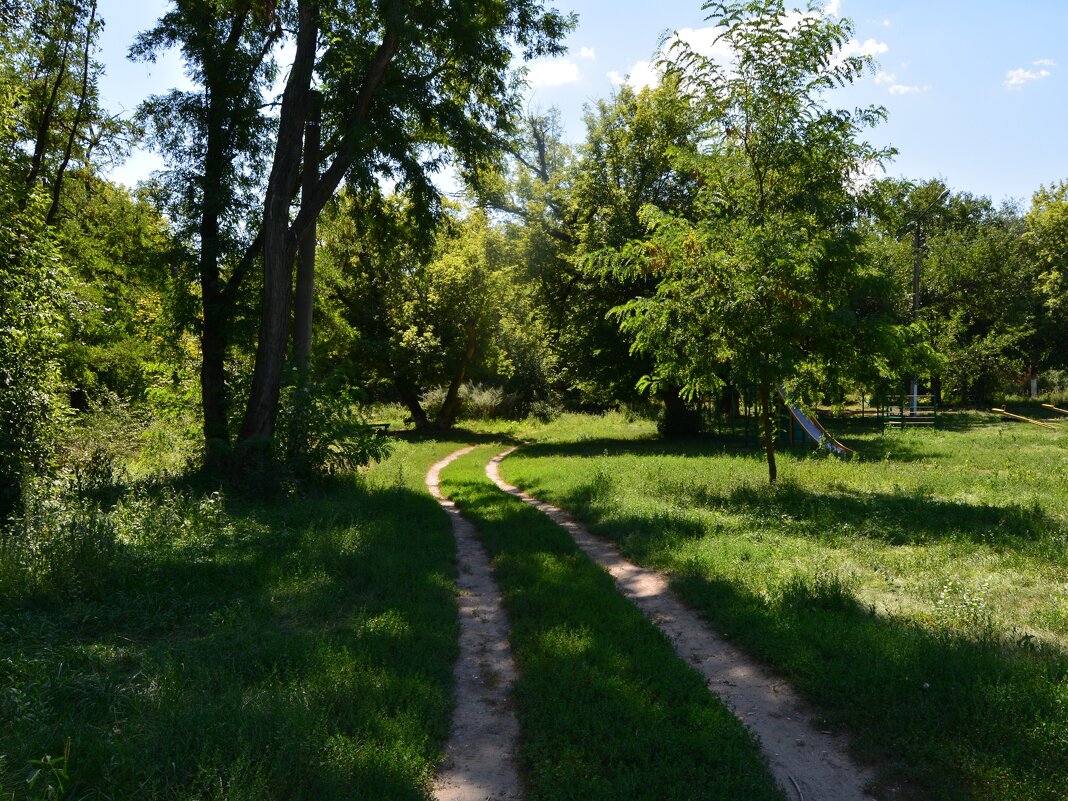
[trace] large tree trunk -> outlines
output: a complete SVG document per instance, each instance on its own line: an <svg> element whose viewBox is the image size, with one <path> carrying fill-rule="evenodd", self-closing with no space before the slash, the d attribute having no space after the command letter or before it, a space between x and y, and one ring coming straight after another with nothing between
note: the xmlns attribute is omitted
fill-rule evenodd
<svg viewBox="0 0 1068 801"><path fill-rule="evenodd" d="M460 402L459 392L468 369L474 358L477 348L477 328L472 324L468 324L466 330L467 339L463 358L452 379L444 401L435 420L435 426L443 429L452 428L459 410Z"/></svg>
<svg viewBox="0 0 1068 801"><path fill-rule="evenodd" d="M261 230L264 245L265 275L263 314L252 386L239 439L243 441L273 434L289 323L289 309L292 292L292 265L297 246L336 190L359 153L355 144L347 135L339 147L337 156L321 176L307 205L303 203L291 225L289 221L289 194L294 187L300 160L300 132L306 115L310 82L315 60L319 18L319 3L300 0L296 55L283 99L275 157L268 189L263 226ZM365 119L371 102L400 43L397 31L387 28L358 92L351 126Z"/></svg>
<svg viewBox="0 0 1068 801"><path fill-rule="evenodd" d="M313 219L301 238L298 259L294 308L294 358L304 386L308 383L310 377L313 330L315 263L317 239L317 223ZM319 92L311 91L309 99L309 109L308 118L305 126L301 205L311 205L319 176L320 132L322 97Z"/></svg>
<svg viewBox="0 0 1068 801"><path fill-rule="evenodd" d="M673 387L668 387L660 394L664 404L664 414L660 427L660 432L664 437L673 438L694 436L700 432L701 420L699 412L687 406L678 389Z"/></svg>
<svg viewBox="0 0 1068 801"><path fill-rule="evenodd" d="M298 9L299 22L296 53L283 97L276 148L267 190L263 227L264 259L264 286L262 300L262 316L252 385L239 438L241 442L269 438L274 431L289 329L293 274L292 270L298 239L290 229L290 213L293 189L299 174L303 127L306 119L319 30L319 4L311 0L301 0Z"/></svg>
<svg viewBox="0 0 1068 801"><path fill-rule="evenodd" d="M765 380L760 383L759 392L761 407L761 415L763 427L763 436L769 472L769 482L774 485L777 480L777 469L775 457L773 424L769 383Z"/></svg>
<svg viewBox="0 0 1068 801"><path fill-rule="evenodd" d="M229 444L228 405L229 400L226 385L225 363L227 311L225 304L219 302L218 275L210 276L210 269L206 278L202 274L203 319L201 335L201 394L203 413L203 430L209 463L213 460L219 449L226 450Z"/></svg>
<svg viewBox="0 0 1068 801"><path fill-rule="evenodd" d="M394 378L394 385L398 395L404 405L408 408L412 421L418 430L424 430L429 427L429 422L425 410L422 408L418 392L408 384L400 379Z"/></svg>

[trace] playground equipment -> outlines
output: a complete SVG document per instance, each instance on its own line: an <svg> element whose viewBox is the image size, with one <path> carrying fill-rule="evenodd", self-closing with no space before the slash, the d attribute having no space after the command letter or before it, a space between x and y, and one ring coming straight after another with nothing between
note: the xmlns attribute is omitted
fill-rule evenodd
<svg viewBox="0 0 1068 801"><path fill-rule="evenodd" d="M894 401L881 405L879 415L886 425L895 426L902 429L914 427L932 427L937 424L938 406L933 396L929 395L908 396L902 395Z"/></svg>
<svg viewBox="0 0 1068 801"><path fill-rule="evenodd" d="M707 431L720 435L735 436L750 442L759 440L762 436L759 413L752 401L755 390L747 392L731 386L702 408L703 419ZM778 387L778 397L775 404L776 410L773 414L775 437L781 444L817 444L838 455L849 456L855 453L827 433L819 422L808 415L797 405L791 402L782 388Z"/></svg>
<svg viewBox="0 0 1068 801"><path fill-rule="evenodd" d="M1050 404L1042 404L1042 407L1049 409L1053 411L1061 414L1068 415L1068 410L1062 409L1054 405Z"/></svg>
<svg viewBox="0 0 1068 801"><path fill-rule="evenodd" d="M801 407L791 401L784 389L780 386L778 390L780 396L790 415L790 438L791 442L795 441L793 427L795 422L810 439L828 450L841 456L851 456L854 452L831 436L814 418L808 416Z"/></svg>
<svg viewBox="0 0 1068 801"><path fill-rule="evenodd" d="M1016 420L1029 423L1046 429L1056 431L1060 430L1057 426L1023 416L1008 412L1001 408L993 408L992 411L1006 417Z"/></svg>

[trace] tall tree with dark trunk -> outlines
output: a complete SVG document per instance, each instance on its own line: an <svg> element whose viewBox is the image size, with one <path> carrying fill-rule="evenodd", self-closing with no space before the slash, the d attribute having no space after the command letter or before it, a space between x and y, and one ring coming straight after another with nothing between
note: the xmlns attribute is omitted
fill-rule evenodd
<svg viewBox="0 0 1068 801"><path fill-rule="evenodd" d="M473 174L494 156L519 107L519 87L510 68L515 46L527 57L558 53L573 20L543 8L541 0L460 0L444 15L439 2L388 0L370 5L347 0L281 2L174 0L174 8L134 45L134 55L150 59L166 47L181 47L190 74L203 90L154 98L143 107L156 141L177 163L168 183L175 191L177 217L188 220L189 243L197 258L203 308L202 324L204 427L206 440L228 440L225 360L229 327L242 281L262 254L264 283L256 366L239 436L241 441L268 438L273 434L291 324L293 265L298 246L343 181L367 190L384 177L398 182L429 218L440 212L441 201L431 177L450 160ZM301 133L305 125L313 81L323 93L322 173L292 214L301 168ZM273 74L272 51L283 40L293 43L295 54L276 121L263 115L263 94ZM274 129L272 145L264 136Z"/></svg>
<svg viewBox="0 0 1068 801"><path fill-rule="evenodd" d="M196 90L152 97L142 105L138 116L148 125L153 144L168 156L169 168L162 175L170 213L192 253L200 295L201 389L204 434L209 458L230 442L229 420L230 404L226 363L231 328L243 282L258 257L263 241L255 233L258 228L259 191L265 167L265 152L272 124L261 108L274 68L272 49L283 37L282 21L267 5L248 2L219 4L203 0L177 0L152 30L139 35L130 56L151 62L164 50L180 47L188 74L200 87Z"/></svg>
<svg viewBox="0 0 1068 801"><path fill-rule="evenodd" d="M264 276L259 343L249 401L240 434L241 441L269 437L273 432L290 323L293 264L299 244L305 232L291 230L290 210L301 167L302 137L308 113L320 24L320 4L314 0L299 0L296 51L282 100L274 157L266 194L263 223ZM305 203L303 226L310 229L318 215L310 212L315 203Z"/></svg>
<svg viewBox="0 0 1068 801"><path fill-rule="evenodd" d="M307 28L320 4L301 1L295 61L282 108L272 181L291 178L298 151L293 146L305 121L310 78L304 79L307 60L319 76L324 97L324 124L330 128L323 154L326 164L316 186L290 223L291 185L279 183L274 193L269 189L264 222L264 302L255 373L241 432L241 440L270 437L273 432L287 344L293 260L299 244L344 179L366 189L383 177L398 179L415 204L431 216L441 205L431 177L446 161L455 160L467 174L475 175L500 152L502 136L512 130L519 105L519 86L511 73L512 45L519 45L527 57L561 52L559 41L572 20L542 8L540 0L461 0L444 17L437 2L383 2L370 14L343 1L323 6L313 18L329 45L319 54L300 43L312 37Z"/></svg>

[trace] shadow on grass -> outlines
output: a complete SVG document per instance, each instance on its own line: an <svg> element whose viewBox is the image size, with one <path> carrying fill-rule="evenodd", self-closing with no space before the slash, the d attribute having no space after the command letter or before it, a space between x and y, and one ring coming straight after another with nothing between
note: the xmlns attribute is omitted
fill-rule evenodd
<svg viewBox="0 0 1068 801"><path fill-rule="evenodd" d="M735 486L726 490L693 480L662 480L653 491L683 506L749 514L766 518L778 528L787 520L790 531L812 537L862 536L897 545L959 540L1012 549L1040 542L1060 534L1060 522L1036 504L976 504L940 499L922 491L867 492L844 488L815 491L785 477L775 488L765 484ZM750 445L702 440L671 442L661 440L635 441L599 439L565 443L537 443L525 445L517 458L632 456L702 457L741 454L763 459L763 453ZM586 508L611 487L594 480L561 500L569 508ZM903 439L894 444L897 461L929 458L930 452ZM536 480L525 486L535 497L546 490ZM696 525L690 536L701 536L705 531ZM654 528L663 524L659 518L648 522Z"/></svg>
<svg viewBox="0 0 1068 801"><path fill-rule="evenodd" d="M642 801L718 799L781 799L754 743L728 711L708 694L701 677L678 659L667 639L616 591L612 578L582 555L567 534L534 509L493 487L480 472L484 462L475 456L445 470L442 488L476 525L493 561L511 621L510 638L520 670L515 696L523 736L521 758L531 797L552 801L583 799L590 801Z"/></svg>
<svg viewBox="0 0 1068 801"><path fill-rule="evenodd" d="M861 536L897 545L929 544L949 540L961 540L1007 548L1037 542L1059 532L1059 523L1039 506L971 504L935 498L921 492L862 492L851 490L817 492L785 480L776 488L742 485L725 492L698 483L673 483L665 494L673 500L691 506L745 513L778 521L788 520L790 533L802 533L812 536Z"/></svg>
<svg viewBox="0 0 1068 801"><path fill-rule="evenodd" d="M692 572L681 575L673 584L682 597L732 639L788 677L819 708L830 726L845 725L862 757L883 766L884 790L904 778L908 784L886 795L895 798L1001 801L1063 801L1068 783L1068 712L1063 701L1068 690L1068 656L1055 648L1018 647L979 633L939 630L900 619L877 615L854 601L836 580L816 577L788 588L779 599L769 600L724 581Z"/></svg>
<svg viewBox="0 0 1068 801"><path fill-rule="evenodd" d="M438 430L432 429L388 432L386 436L393 439L411 442L456 442L458 446L473 444L489 444L494 443L519 444L519 440L510 435L502 433L490 433L475 431L461 427L455 427L447 430Z"/></svg>
<svg viewBox="0 0 1068 801"><path fill-rule="evenodd" d="M884 797L954 801L1065 801L1068 775L1068 654L1055 647L1000 639L991 630L941 618L910 619L877 614L856 600L849 585L833 572L798 578L769 597L716 577L687 546L687 540L708 535L707 529L691 517L664 509L644 515L601 515L595 502L601 490L592 485L560 501L639 563L670 566L675 572L674 586L686 602L755 656L784 674L818 708L828 725L847 727L862 758L882 767ZM742 509L771 520L785 513L816 530L848 521L860 528L864 520L878 514L882 528L868 534L891 540L926 541L941 538L942 526L950 525L958 535L981 539L989 528L1012 528L998 537L1035 539L1053 523L1041 514L1024 509L969 508L928 498L892 495L823 497L792 486L763 491L744 488L723 496L698 490L690 500ZM527 483L524 487L537 497L539 488Z"/></svg>
<svg viewBox="0 0 1068 801"><path fill-rule="evenodd" d="M69 591L20 603L7 599L0 606L0 751L7 763L0 773L0 795L25 793L30 760L61 753L70 737L68 796L330 799L425 799L425 787L448 727L457 626L452 584L453 548L448 522L431 497L402 488L374 488L350 480L323 482L299 497L262 506L238 500L219 510L207 495L167 512L162 485L146 496L144 541L115 548L110 569L71 597Z"/></svg>
<svg viewBox="0 0 1068 801"><path fill-rule="evenodd" d="M727 455L749 456L762 462L765 458L763 447L752 439L729 433L720 435L710 433L684 439L618 439L606 437L590 438L564 442L536 442L523 445L523 454L533 457L551 457L558 456L581 457L616 456L627 455L688 458ZM929 443L909 437L895 436L896 432L890 432L865 442L852 441L847 437L840 437L846 445L855 448L859 459L880 461L886 459L901 462L917 462L937 458L943 454ZM800 458L835 459L839 458L810 444L776 445L776 453L786 453Z"/></svg>

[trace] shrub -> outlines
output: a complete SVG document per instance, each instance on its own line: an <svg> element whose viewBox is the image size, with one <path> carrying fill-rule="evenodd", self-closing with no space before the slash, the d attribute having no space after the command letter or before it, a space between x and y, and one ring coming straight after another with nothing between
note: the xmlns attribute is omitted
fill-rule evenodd
<svg viewBox="0 0 1068 801"><path fill-rule="evenodd" d="M112 515L86 493L78 491L75 478L65 480L37 481L24 486L20 513L0 530L0 596L13 598L62 590L67 594L87 588L109 569L116 546L116 533Z"/></svg>
<svg viewBox="0 0 1068 801"><path fill-rule="evenodd" d="M277 440L284 449L283 458L285 465L297 475L350 473L389 454L389 441L383 437L369 424L363 411L367 403L366 395L360 390L347 386L339 378L311 383L304 387L290 387L283 401L283 412L280 416Z"/></svg>

